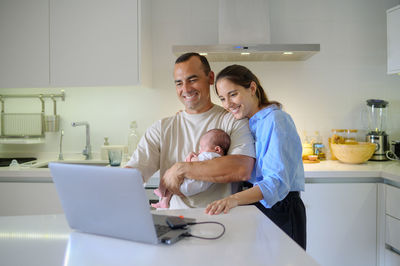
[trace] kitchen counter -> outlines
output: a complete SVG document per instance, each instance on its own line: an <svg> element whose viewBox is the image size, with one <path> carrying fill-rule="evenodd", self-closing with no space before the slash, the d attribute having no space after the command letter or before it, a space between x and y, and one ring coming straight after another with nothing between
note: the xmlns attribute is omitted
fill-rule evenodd
<svg viewBox="0 0 400 266"><path fill-rule="evenodd" d="M400 187L400 161L386 161L380 162L370 161L360 164L347 164L337 161L327 160L319 163L309 164L304 164L306 183L325 183L329 182L346 183L354 182L355 183L362 183L381 182Z"/></svg>
<svg viewBox="0 0 400 266"><path fill-rule="evenodd" d="M0 217L0 265L7 265L150 265L239 265L319 265L307 253L274 224L253 206L242 206L231 210L228 214L212 216L205 214L203 209L154 211L160 214L180 215L195 218L199 221L217 221L225 225L226 231L222 238L215 240L205 240L193 238L186 238L170 246L145 244L105 237L74 232L70 230L63 215L22 216L6 217ZM215 225L194 225L191 233L195 235L212 236L220 232L221 228Z"/></svg>
<svg viewBox="0 0 400 266"><path fill-rule="evenodd" d="M361 164L346 164L336 161L327 160L319 163L311 164L305 164L304 167L305 171L306 183L342 182L384 182L395 186L400 187L400 161L393 161L375 162L371 161ZM39 182L48 183L52 182L49 169L45 168L35 168L23 167L19 170L10 170L9 167L0 167L0 182ZM94 164L97 161L93 160Z"/></svg>

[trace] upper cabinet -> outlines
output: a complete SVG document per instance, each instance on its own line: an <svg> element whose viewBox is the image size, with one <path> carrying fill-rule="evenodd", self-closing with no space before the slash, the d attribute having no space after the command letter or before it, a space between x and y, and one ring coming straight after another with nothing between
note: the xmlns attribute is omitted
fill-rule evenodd
<svg viewBox="0 0 400 266"><path fill-rule="evenodd" d="M132 85L137 84L139 79L138 72L138 4L136 0L120 0L116 1L102 0L51 0L50 5L50 76L51 84L55 86L93 86Z"/></svg>
<svg viewBox="0 0 400 266"><path fill-rule="evenodd" d="M400 5L395 7L388 10L387 11L387 58L388 68L387 73L390 74L400 73L400 15Z"/></svg>
<svg viewBox="0 0 400 266"><path fill-rule="evenodd" d="M141 83L142 70L141 61L146 57L141 55L141 47L151 46L143 44L140 36L144 34L142 30L150 16L140 11L149 12L148 1L134 0L120 0L116 1L102 0L50 0L28 1L2 0L0 4L0 69L0 88L11 87L49 87L84 86L119 86L136 85ZM149 37L144 40L149 41Z"/></svg>
<svg viewBox="0 0 400 266"><path fill-rule="evenodd" d="M0 0L0 88L27 87L39 87L48 86L49 82L49 11L48 0L21 0L17 1L13 0Z"/></svg>

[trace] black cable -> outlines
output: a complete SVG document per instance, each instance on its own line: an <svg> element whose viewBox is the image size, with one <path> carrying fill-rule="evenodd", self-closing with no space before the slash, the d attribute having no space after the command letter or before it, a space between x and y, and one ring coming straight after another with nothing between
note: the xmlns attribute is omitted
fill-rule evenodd
<svg viewBox="0 0 400 266"><path fill-rule="evenodd" d="M222 226L223 230L218 236L214 237L205 237L193 235L189 233L185 233L184 236L187 237L191 237L208 240L214 240L218 239L224 235L225 231L225 226L221 223L213 221L207 221L205 222L195 222L187 223L187 225L191 225L206 224L217 224L221 226Z"/></svg>

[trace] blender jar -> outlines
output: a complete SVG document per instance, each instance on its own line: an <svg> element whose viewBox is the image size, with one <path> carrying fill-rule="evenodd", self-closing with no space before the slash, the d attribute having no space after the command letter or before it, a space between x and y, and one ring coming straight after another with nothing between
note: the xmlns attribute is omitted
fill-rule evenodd
<svg viewBox="0 0 400 266"><path fill-rule="evenodd" d="M368 115L368 122L369 132L374 132L379 135L380 132L384 132L386 129L387 110L386 107L388 104L388 102L383 100L374 99L370 99L366 101L369 108Z"/></svg>
<svg viewBox="0 0 400 266"><path fill-rule="evenodd" d="M388 102L383 100L372 99L367 100L367 105L369 109L368 116L368 121L369 131L366 137L367 142L370 142L376 144L376 149L373 155L370 160L381 161L387 160L386 153L388 149L388 136L385 131L386 131L387 109Z"/></svg>

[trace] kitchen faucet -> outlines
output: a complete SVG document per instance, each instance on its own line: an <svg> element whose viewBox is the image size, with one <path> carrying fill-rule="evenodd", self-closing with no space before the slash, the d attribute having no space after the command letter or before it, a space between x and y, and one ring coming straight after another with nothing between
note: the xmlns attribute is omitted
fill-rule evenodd
<svg viewBox="0 0 400 266"><path fill-rule="evenodd" d="M86 126L86 144L85 148L82 153L85 157L86 160L88 160L92 158L91 152L90 137L90 130L89 123L85 121L81 121L83 122L72 122L72 126L74 127L79 126Z"/></svg>
<svg viewBox="0 0 400 266"><path fill-rule="evenodd" d="M60 136L60 142L59 153L58 160L63 160L62 145L63 138L64 134L64 130L62 128Z"/></svg>

